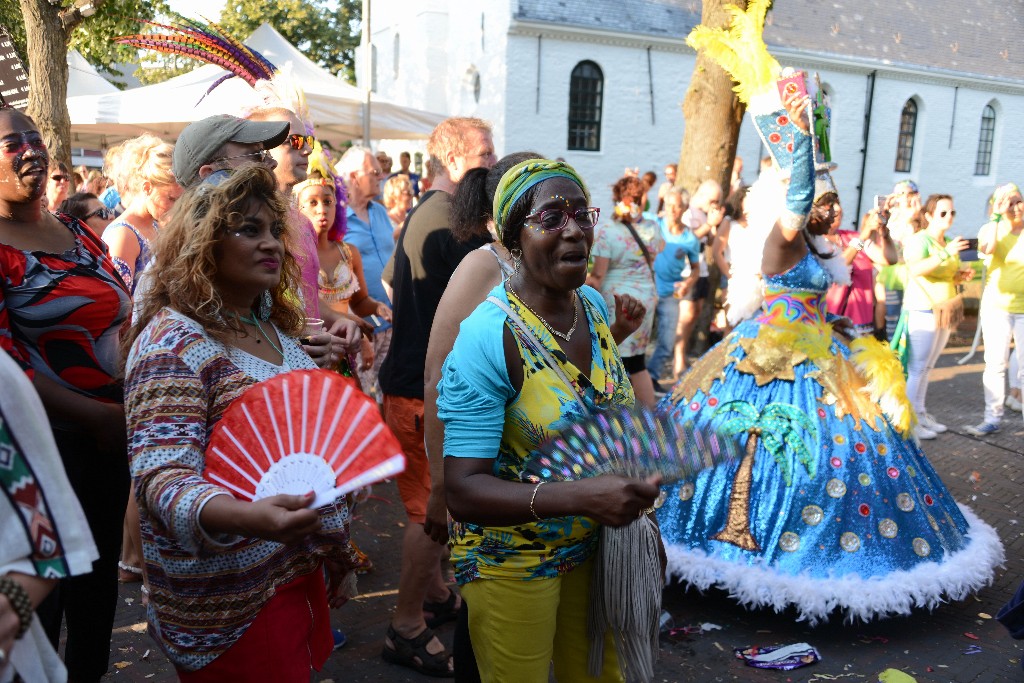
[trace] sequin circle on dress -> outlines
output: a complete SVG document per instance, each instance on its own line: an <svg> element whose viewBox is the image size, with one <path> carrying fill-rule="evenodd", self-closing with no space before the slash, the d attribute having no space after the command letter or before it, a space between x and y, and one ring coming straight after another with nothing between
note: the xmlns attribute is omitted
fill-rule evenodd
<svg viewBox="0 0 1024 683"><path fill-rule="evenodd" d="M678 494L680 501L689 501L693 497L694 493L694 487L693 483L687 482L680 486Z"/></svg>
<svg viewBox="0 0 1024 683"><path fill-rule="evenodd" d="M802 513L802 518L805 523L810 526L816 526L823 521L824 515L822 508L816 505L808 505L803 508Z"/></svg>
<svg viewBox="0 0 1024 683"><path fill-rule="evenodd" d="M931 527L935 532L939 532L939 526L936 520L933 515L929 514L927 516L928 522Z"/></svg>
<svg viewBox="0 0 1024 683"><path fill-rule="evenodd" d="M833 498L840 498L844 496L847 489L846 484L838 478L833 478L827 482L826 489L829 496Z"/></svg>
<svg viewBox="0 0 1024 683"><path fill-rule="evenodd" d="M912 546L915 553L921 557L927 557L930 553L930 544L924 539L919 537L913 539Z"/></svg>
<svg viewBox="0 0 1024 683"><path fill-rule="evenodd" d="M859 550L861 545L859 537L854 532L844 532L840 539L840 544L843 549L848 552L855 552Z"/></svg>
<svg viewBox="0 0 1024 683"><path fill-rule="evenodd" d="M904 512L910 512L914 510L915 504L911 496L907 493L900 493L897 497L896 502L898 509Z"/></svg>
<svg viewBox="0 0 1024 683"><path fill-rule="evenodd" d="M858 477L859 483L863 486L869 486L871 483L871 477L866 473L861 473Z"/></svg>
<svg viewBox="0 0 1024 683"><path fill-rule="evenodd" d="M898 525L892 519L884 518L878 522L878 528L879 534L885 538L895 538L898 532Z"/></svg>
<svg viewBox="0 0 1024 683"><path fill-rule="evenodd" d="M654 502L653 507L656 509L660 508L664 503L666 499L667 495L666 491L663 489L661 489L655 501Z"/></svg>
<svg viewBox="0 0 1024 683"><path fill-rule="evenodd" d="M799 549L800 543L800 538L795 532L785 532L780 536L779 545L782 550L788 552L794 552Z"/></svg>

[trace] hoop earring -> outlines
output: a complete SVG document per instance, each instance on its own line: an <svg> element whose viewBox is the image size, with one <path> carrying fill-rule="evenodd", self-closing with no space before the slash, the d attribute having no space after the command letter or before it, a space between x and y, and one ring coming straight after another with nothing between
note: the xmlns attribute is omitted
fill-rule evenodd
<svg viewBox="0 0 1024 683"><path fill-rule="evenodd" d="M273 303L272 297L269 290L264 290L260 297L257 307L256 315L263 322L269 321L271 316Z"/></svg>
<svg viewBox="0 0 1024 683"><path fill-rule="evenodd" d="M513 262L514 274L519 274L522 261L522 250L518 248L514 248L509 251L511 257Z"/></svg>

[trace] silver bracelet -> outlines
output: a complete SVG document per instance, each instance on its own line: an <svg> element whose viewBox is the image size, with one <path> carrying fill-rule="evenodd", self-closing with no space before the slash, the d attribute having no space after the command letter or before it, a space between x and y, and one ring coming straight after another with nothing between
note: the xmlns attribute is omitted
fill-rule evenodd
<svg viewBox="0 0 1024 683"><path fill-rule="evenodd" d="M529 505L529 510L535 520L540 521L542 519L537 513L534 506L536 497L540 487L548 482L544 481L539 481L536 485L532 493Z"/></svg>

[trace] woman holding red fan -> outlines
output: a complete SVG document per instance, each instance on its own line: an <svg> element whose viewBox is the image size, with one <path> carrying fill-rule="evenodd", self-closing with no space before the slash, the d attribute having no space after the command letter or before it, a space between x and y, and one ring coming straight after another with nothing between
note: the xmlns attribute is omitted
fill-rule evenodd
<svg viewBox="0 0 1024 683"><path fill-rule="evenodd" d="M151 633L177 669L182 681L309 681L310 668L319 669L333 647L326 606L345 602L339 586L353 565L348 534L348 512L343 501L317 510L309 509L313 495L276 495L253 502L238 500L202 476L210 433L229 405L251 385L291 370L316 367L296 338L303 328L303 310L292 296L299 274L287 221L287 209L270 171L254 164L225 177L213 177L185 195L158 237L151 289L127 341L132 347L127 361L126 404L133 480L139 506L150 596L148 615ZM305 348L318 355L339 353L326 334ZM329 580L326 592L321 567L326 565Z"/></svg>
<svg viewBox="0 0 1024 683"><path fill-rule="evenodd" d="M551 661L558 680L580 680L587 675L587 605L599 525L624 526L651 508L658 493L657 481L606 475L572 482L522 484L519 479L529 454L566 421L598 407L634 403L633 391L610 331L606 304L598 291L583 285L599 210L590 206L590 196L575 170L561 162L533 158L511 167L501 178L495 196L493 213L499 238L513 259L514 271L463 323L454 347L445 364L438 390L438 415L445 424L444 449L447 504L454 521L450 534L456 577L469 607L469 628L483 681L547 680ZM622 681L620 663L608 636L599 681Z"/></svg>

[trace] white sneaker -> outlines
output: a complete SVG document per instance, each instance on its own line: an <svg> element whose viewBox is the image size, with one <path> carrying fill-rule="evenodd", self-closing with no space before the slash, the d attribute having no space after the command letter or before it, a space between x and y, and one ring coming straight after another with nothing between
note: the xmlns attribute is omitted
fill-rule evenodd
<svg viewBox="0 0 1024 683"><path fill-rule="evenodd" d="M923 416L919 416L919 424L925 427L929 430L937 434L945 433L948 429L946 425L940 423L930 414L925 413Z"/></svg>
<svg viewBox="0 0 1024 683"><path fill-rule="evenodd" d="M1024 404L1018 399L1011 395L1007 395L1005 402L1005 406L1015 411L1021 412L1024 408Z"/></svg>
<svg viewBox="0 0 1024 683"><path fill-rule="evenodd" d="M919 441L924 440L932 440L937 438L937 433L926 427L920 422L914 429L914 435Z"/></svg>

